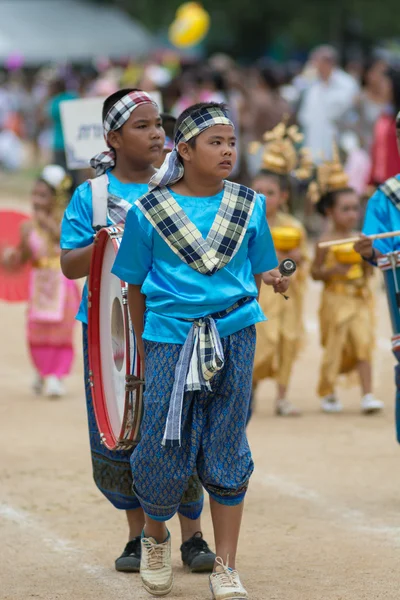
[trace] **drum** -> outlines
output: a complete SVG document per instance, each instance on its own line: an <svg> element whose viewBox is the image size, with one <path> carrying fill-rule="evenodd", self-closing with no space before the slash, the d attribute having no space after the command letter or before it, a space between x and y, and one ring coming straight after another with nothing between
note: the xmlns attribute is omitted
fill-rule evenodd
<svg viewBox="0 0 400 600"><path fill-rule="evenodd" d="M397 358L400 358L400 252L388 253L383 257L378 259L378 267L382 270L384 277L391 320L393 333L392 342L392 348Z"/></svg>
<svg viewBox="0 0 400 600"><path fill-rule="evenodd" d="M88 282L89 288L88 332L90 377L95 415L102 442L110 450L128 449L138 443L143 406L142 398L143 390L142 368L136 341L128 311L127 298L127 285L110 272L122 239L123 226L112 226L101 230L96 236Z"/></svg>

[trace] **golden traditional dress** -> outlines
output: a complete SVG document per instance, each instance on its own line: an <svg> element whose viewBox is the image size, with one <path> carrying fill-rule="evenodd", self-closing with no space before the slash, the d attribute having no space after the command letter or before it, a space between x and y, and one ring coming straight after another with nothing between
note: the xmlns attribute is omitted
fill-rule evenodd
<svg viewBox="0 0 400 600"><path fill-rule="evenodd" d="M320 323L321 341L324 351L318 388L318 392L321 397L333 394L337 379L340 374L350 373L356 368L359 361L371 361L371 356L374 343L374 312L373 297L369 282L368 267L361 263L357 263L352 265L347 275L335 275L324 283L319 315ZM334 267L339 262L335 256L335 251L331 248L327 254L324 265L328 269Z"/></svg>
<svg viewBox="0 0 400 600"><path fill-rule="evenodd" d="M300 241L299 246L303 259L295 274L291 278L290 286L288 294L291 299L287 300L281 295L274 293L273 287L262 284L259 301L263 312L268 316L268 322L257 323L257 342L253 378L254 383L269 377L275 379L280 384L284 386L288 385L293 365L302 344L304 331L303 322L303 301L309 261L306 233L301 223L293 216L283 213L277 213L274 227L285 228L294 228L300 232ZM272 234L275 228L271 228Z"/></svg>

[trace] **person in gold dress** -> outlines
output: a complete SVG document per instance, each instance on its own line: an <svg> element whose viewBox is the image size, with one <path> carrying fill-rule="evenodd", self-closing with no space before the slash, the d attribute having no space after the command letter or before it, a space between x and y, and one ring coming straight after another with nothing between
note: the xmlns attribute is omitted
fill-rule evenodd
<svg viewBox="0 0 400 600"><path fill-rule="evenodd" d="M361 410L365 413L377 412L383 408L383 402L375 398L372 392L372 352L374 344L374 305L370 282L372 269L354 250L353 244L349 243L322 248L317 245L311 273L314 280L324 282L319 314L320 322L321 343L324 349L318 387L318 393L321 399L321 409L327 413L339 413L344 408L334 392L339 375L357 370L362 391ZM316 209L328 219L328 229L318 242L353 237L360 219L360 201L355 191L348 186L348 180L336 152L333 161L324 163L318 170L318 182L315 188L317 195Z"/></svg>
<svg viewBox="0 0 400 600"><path fill-rule="evenodd" d="M266 196L267 217L279 260L290 257L297 263L297 272L291 277L290 298L287 302L281 294L276 294L270 286L262 285L259 300L262 309L268 316L268 321L257 325L257 341L253 377L254 388L264 378L273 378L276 382L276 392L275 413L281 416L296 416L301 413L287 398L287 392L294 364L303 341L303 302L309 263L306 232L300 221L288 213L288 204L290 197L291 179L298 163L298 155L294 145L301 139L295 127L287 127L282 123L264 136L266 143L263 155L262 169L253 180L252 187Z"/></svg>

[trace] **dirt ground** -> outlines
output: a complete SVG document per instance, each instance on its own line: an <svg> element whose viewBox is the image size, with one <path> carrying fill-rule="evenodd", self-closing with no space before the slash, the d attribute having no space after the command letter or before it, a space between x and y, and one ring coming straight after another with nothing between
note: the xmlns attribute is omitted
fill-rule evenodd
<svg viewBox="0 0 400 600"><path fill-rule="evenodd" d="M249 428L256 469L248 496L241 538L238 566L251 600L328 600L399 599L398 554L400 543L400 450L395 441L393 418L393 359L390 352L390 331L385 297L380 290L377 294L378 319L375 370L376 394L386 402L386 411L381 415L366 418L359 413L359 392L357 388L343 390L340 395L346 407L342 415L324 415L320 413L315 391L320 356L316 318L319 286L310 282L306 306L308 342L294 373L291 397L304 411L304 416L295 420L278 419L272 415L273 386L267 382L258 390L257 409ZM122 551L127 533L123 514L107 503L92 484L83 386L79 332L76 328L77 356L74 371L68 382L68 396L58 402L32 396L30 390L32 372L24 342L24 306L0 304L0 423L0 599L5 600L70 600L144 599L150 597L141 588L138 575L117 574L114 569L114 560ZM176 581L171 598L201 600L209 598L207 577L184 572L179 560L179 530L175 518L171 523ZM206 540L212 540L208 501L203 520Z"/></svg>

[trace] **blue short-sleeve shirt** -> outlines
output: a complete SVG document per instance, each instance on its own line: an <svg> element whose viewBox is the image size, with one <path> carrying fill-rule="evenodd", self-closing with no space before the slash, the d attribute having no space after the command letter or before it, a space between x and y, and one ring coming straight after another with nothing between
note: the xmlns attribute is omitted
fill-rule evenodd
<svg viewBox="0 0 400 600"><path fill-rule="evenodd" d="M363 233L370 235L392 231L400 230L400 207L395 206L379 188L368 202L363 229ZM374 240L373 247L384 254L400 250L400 237L389 238ZM400 180L400 174L396 178Z"/></svg>
<svg viewBox="0 0 400 600"><path fill-rule="evenodd" d="M60 245L62 249L73 249L87 247L93 242L94 236L94 231L92 225L93 216L92 201L92 194L90 182L88 180L77 188L65 212L62 223ZM120 182L111 172L108 172L109 184L109 191L114 195L124 199L132 204L140 197L148 191L148 184L124 183ZM85 284L83 291L81 304L76 318L84 323L87 323L87 308L88 304L87 289L87 285ZM113 224L108 221L108 225Z"/></svg>
<svg viewBox="0 0 400 600"><path fill-rule="evenodd" d="M240 248L234 257L224 268L209 276L198 273L181 260L169 247L135 205L127 215L123 239L112 272L123 280L134 285L140 285L142 293L146 296L146 310L144 338L151 341L183 344L192 324L184 320L197 318L215 313L231 306L241 298L252 297L251 301L216 322L221 338L266 319L257 301L258 290L253 276L277 267L277 259L266 217L265 197L257 196L256 204L245 236ZM198 198L183 196L171 191L173 196L205 239L211 228L222 199L223 192L211 197Z"/></svg>

